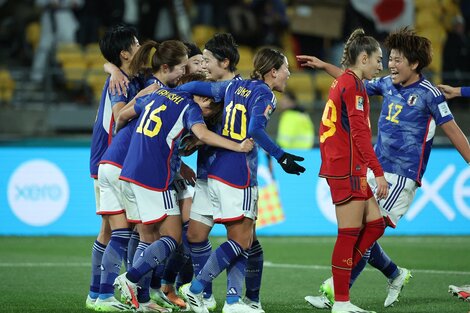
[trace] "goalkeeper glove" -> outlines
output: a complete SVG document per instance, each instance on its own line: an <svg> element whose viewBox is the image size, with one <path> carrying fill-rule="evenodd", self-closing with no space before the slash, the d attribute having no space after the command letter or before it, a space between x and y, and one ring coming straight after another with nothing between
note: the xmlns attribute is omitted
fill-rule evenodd
<svg viewBox="0 0 470 313"><path fill-rule="evenodd" d="M305 171L305 168L298 164L296 161L302 161L305 159L302 157L297 156L285 152L278 161L279 165L280 164L284 171L290 174L294 174L299 175Z"/></svg>

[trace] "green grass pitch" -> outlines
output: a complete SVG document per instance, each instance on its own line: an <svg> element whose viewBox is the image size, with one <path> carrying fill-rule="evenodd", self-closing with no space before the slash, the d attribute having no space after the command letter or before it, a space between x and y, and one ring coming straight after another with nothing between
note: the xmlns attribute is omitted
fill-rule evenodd
<svg viewBox="0 0 470 313"><path fill-rule="evenodd" d="M0 237L0 313L67 312L91 312L84 308L90 277L90 258L91 248L94 238L90 237ZM379 272L368 267L351 290L351 300L359 306L379 312L396 313L467 313L470 309L470 304L451 296L447 291L449 284L470 284L470 237L398 237L390 236L383 238L380 242L389 255L401 266L411 269L414 277L403 290L399 302L393 307L384 309L383 304L386 294L386 279ZM320 283L330 275L330 259L334 238L330 237L260 237L265 253L265 264L261 294L263 306L267 313L275 313L330 312L311 308L304 300L304 296L317 293ZM220 313L224 299L225 273L215 280L215 295L219 306L215 312ZM221 243L222 238L212 238L214 247Z"/></svg>

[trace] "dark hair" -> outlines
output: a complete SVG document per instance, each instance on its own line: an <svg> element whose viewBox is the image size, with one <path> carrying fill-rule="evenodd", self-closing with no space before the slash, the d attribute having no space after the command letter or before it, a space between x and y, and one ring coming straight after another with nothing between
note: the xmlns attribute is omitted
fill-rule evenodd
<svg viewBox="0 0 470 313"><path fill-rule="evenodd" d="M202 53L198 46L196 44L189 42L183 42L187 48L188 50L188 58L190 58L196 55L202 55Z"/></svg>
<svg viewBox="0 0 470 313"><path fill-rule="evenodd" d="M238 50L238 46L235 41L234 37L229 33L219 33L221 34L216 34L206 43L204 48L212 53L217 60L221 62L228 58L229 62L229 68L230 72L236 72L236 67L239 61L240 57Z"/></svg>
<svg viewBox="0 0 470 313"><path fill-rule="evenodd" d="M267 47L261 47L256 53L254 57L254 69L250 76L252 79L256 79L263 80L265 75L273 68L277 70L284 64L286 59L285 55L278 50L273 48Z"/></svg>
<svg viewBox="0 0 470 313"><path fill-rule="evenodd" d="M369 57L372 53L378 50L380 46L376 39L370 36L366 36L364 30L359 28L352 32L347 41L344 47L341 63L346 68L355 64L357 58L361 52L366 52Z"/></svg>
<svg viewBox="0 0 470 313"><path fill-rule="evenodd" d="M135 75L140 72L142 72L147 75L151 75L154 72L158 71L163 64L167 64L170 68L171 71L174 67L174 66L180 63L184 57L188 55L188 50L184 44L180 41L174 40L169 40L159 43L150 40L150 41L145 42L134 56L130 66L131 75Z"/></svg>
<svg viewBox="0 0 470 313"><path fill-rule="evenodd" d="M184 75L178 80L178 85L180 85L193 81L207 81L206 77L204 74L198 73L188 73Z"/></svg>
<svg viewBox="0 0 470 313"><path fill-rule="evenodd" d="M411 64L418 62L416 70L417 73L419 73L432 62L432 49L430 40L424 37L417 35L415 31L406 27L398 30L388 35L384 44L389 51L395 49L401 52Z"/></svg>
<svg viewBox="0 0 470 313"><path fill-rule="evenodd" d="M137 36L137 31L132 27L124 25L117 25L107 30L103 37L99 41L100 50L105 59L118 67L122 67L122 62L120 56L121 51L130 51L131 47L135 44L135 40Z"/></svg>

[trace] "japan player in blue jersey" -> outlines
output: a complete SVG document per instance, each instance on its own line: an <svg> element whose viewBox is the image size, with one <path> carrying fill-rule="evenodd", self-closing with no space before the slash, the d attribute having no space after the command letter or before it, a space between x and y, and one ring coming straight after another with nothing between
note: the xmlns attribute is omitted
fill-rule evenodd
<svg viewBox="0 0 470 313"><path fill-rule="evenodd" d="M103 311L107 311L111 308L115 309L124 306L114 298L114 280L118 276L131 233L130 224L140 222L137 218L125 213L125 206L121 198L121 182L119 178L124 160L127 154L131 136L136 126L135 118L127 124L115 137L102 158L99 169L99 180L101 192L103 215L109 222L112 232L111 238L103 257L101 282L99 299L96 303L96 308ZM142 60L148 60L151 49L157 46L152 57L152 72L147 75L141 75L146 81L144 85L157 84L162 87L179 79L185 71L180 70L187 63L187 49L181 42L169 40L158 44L154 42L146 42L133 57L129 70L134 78L130 82L129 86L135 85L135 81L140 81L140 77L136 73L143 67ZM141 307L147 310L164 311L161 307L150 301L149 287L151 274L138 292L138 299ZM137 257L146 247L146 242L151 242L155 239L153 234L142 233L142 241L137 248ZM135 251L128 251L128 259L133 259ZM160 68L165 66L173 68L165 71ZM133 96L135 92L126 95ZM156 293L160 291L158 286Z"/></svg>
<svg viewBox="0 0 470 313"><path fill-rule="evenodd" d="M232 272L233 281L227 282L230 286L222 312L265 312L248 305L241 300L241 293L247 258L247 250L251 247L253 238L253 228L257 213L257 152L257 148L245 155L238 154L222 149L218 149L208 171L208 181L209 193L214 211L213 216L215 222L223 223L227 230L228 240L213 251L206 263L191 284L184 285L179 289L190 305L191 309L196 312L209 312L203 301L203 289L225 269ZM254 69L251 80L233 80L213 83L193 82L180 86L181 89L214 97L217 100L224 98L221 135L235 142L240 142L251 136L269 154L275 157L286 172L298 175L306 170L296 162L304 159L285 152L272 141L266 133L265 128L270 116L276 107L276 99L272 90L283 92L290 74L286 57L276 49L264 48L258 51L254 59Z"/></svg>
<svg viewBox="0 0 470 313"><path fill-rule="evenodd" d="M467 139L455 121L442 93L429 81L420 72L432 62L431 42L426 38L419 36L410 28L403 28L386 37L385 46L390 52L388 64L390 75L370 81L365 82L368 95L379 95L384 98L378 124L378 134L375 151L385 173L385 177L390 184L390 192L387 198L378 202L388 225L395 228L399 220L408 210L425 171L431 150L436 127L439 125L466 162L470 162L470 147ZM389 280L388 294L384 303L385 308L392 305L398 300L400 292L411 276L411 271L398 267L376 242L358 265L352 271L351 284L360 273L367 262L381 271ZM298 60L304 62L303 66L323 69L336 78L341 73L341 69L310 56L297 56ZM328 299L324 297L313 306L328 308L334 300L330 295ZM328 280L320 287L326 294L331 294L332 287ZM368 182L374 190L375 185L368 175Z"/></svg>
<svg viewBox="0 0 470 313"><path fill-rule="evenodd" d="M122 170L121 175L123 194L126 204L126 209L130 215L138 217L142 227L146 233L154 232L159 239L150 244L143 252L127 273L118 276L115 283L132 306L138 308L139 304L136 298L137 292L136 283L147 273L159 265L164 263L169 254L174 251L181 240L181 222L179 206L176 200L176 192L172 187L172 183L181 161L176 148L179 144L183 132L189 130L204 143L229 149L241 154L250 151L253 147L253 142L249 139L239 143L223 138L208 130L204 123L202 113L206 106L212 102L210 98L199 96L192 96L186 92L176 91L166 88L162 88L151 94L137 99L136 104L124 110L119 117L118 124L140 114Z"/></svg>
<svg viewBox="0 0 470 313"><path fill-rule="evenodd" d="M205 264L212 251L212 247L209 238L209 234L214 224L212 216L212 207L208 191L207 174L210 165L214 158L214 149L209 146L203 146L198 149L197 160L197 178L195 186L195 192L190 215L190 220L191 228L188 227L188 244L190 249L195 273L198 273ZM240 58L236 43L232 35L228 33L221 33L213 36L205 45L203 50L204 68L208 78L216 81L233 80L240 80L241 76L236 73L238 63ZM209 310L214 310L217 305L216 301L212 293L212 283L208 283L204 291L203 299L206 306ZM208 124L208 128L216 132L221 128L221 116L214 118Z"/></svg>
<svg viewBox="0 0 470 313"><path fill-rule="evenodd" d="M120 110L128 100L128 96L133 97L138 90L139 86L133 83L129 86L124 94L118 95L114 95L108 91L109 81L109 77L105 82L93 130L91 147L90 166L90 173L94 180L97 213L101 214L103 210L100 199L100 191L97 179L98 177L98 165L112 138L112 132L115 118ZM106 59L117 67L125 74L128 70L133 56L138 50L140 46L137 38L137 34L135 30L126 26L117 26L108 30L100 41L100 49L103 55ZM109 224L106 218L103 218L99 235L94 243L92 251L92 268L90 290L86 300L86 308L94 308L99 294L100 285L102 257L111 236L111 232Z"/></svg>

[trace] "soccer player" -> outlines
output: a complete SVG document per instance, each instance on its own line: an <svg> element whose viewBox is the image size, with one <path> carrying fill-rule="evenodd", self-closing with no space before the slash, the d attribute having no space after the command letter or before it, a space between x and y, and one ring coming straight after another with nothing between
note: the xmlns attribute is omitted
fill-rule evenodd
<svg viewBox="0 0 470 313"><path fill-rule="evenodd" d="M194 274L189 247L187 243L186 234L188 227L189 217L194 191L193 185L196 177L193 171L183 163L183 168L179 171L191 171L192 177L189 181L180 176L174 179L174 185L178 192L177 193L181 214L183 230L182 239L183 243L172 254L167 260L161 282L161 290L169 301L179 308L186 309L186 303L177 295L176 290L182 285L191 281ZM195 73L204 74L203 67L203 58L201 50L193 43L185 42L184 43L188 50L188 60L186 68L186 73Z"/></svg>
<svg viewBox="0 0 470 313"><path fill-rule="evenodd" d="M377 199L384 199L388 193L388 184L384 177L384 173L371 144L372 138L369 119L369 102L362 79L371 79L382 70L382 52L378 43L374 38L365 35L363 29L355 29L345 44L341 63L346 69L332 84L327 102L323 114L319 132L320 140L321 164L319 176L326 178L335 207L338 226L338 233L332 256L332 267L335 301L332 307L332 313L371 312L359 308L350 302L349 291L349 284L352 267L359 262L366 251L384 232L385 225L376 201L367 182L367 168L372 169L377 185Z"/></svg>
<svg viewBox="0 0 470 313"><path fill-rule="evenodd" d="M124 95L112 94L108 89L110 77L105 82L93 130L91 147L90 166L90 173L94 180L94 185L96 201L96 210L99 215L102 209L100 201L100 190L98 182L98 165L110 142L111 144L114 121L124 104L128 102L128 98ZM100 49L104 57L110 62L125 73L128 69L133 56L140 47L137 37L136 31L131 27L119 25L108 30L100 41ZM90 288L86 301L86 308L93 309L100 292L101 267L103 254L109 241L111 236L111 231L107 218L102 218L102 222L100 232L94 243L92 251L92 268ZM132 96L136 94L138 90L138 86L131 84L128 90L128 94Z"/></svg>
<svg viewBox="0 0 470 313"><path fill-rule="evenodd" d="M120 268L131 233L129 221L133 223L139 223L138 218L125 214L125 206L121 198L121 182L119 178L124 160L127 154L132 134L137 126L135 118L127 124L122 130L118 132L113 141L103 156L99 168L99 178L102 199L107 201L108 205L102 206L105 216L110 222L112 233L111 240L103 257L102 273L99 299L96 304L97 309L103 311L116 310L124 305L114 298L114 289L113 284L115 279L119 274ZM134 56L128 70L134 75L142 68L142 60L148 60L150 51L156 46L152 64L152 72L143 77L146 81L145 86L156 83L161 87L178 80L185 73L179 69L187 63L187 49L181 42L169 40L158 44L154 42L146 42ZM139 306L148 311L169 312L156 304L150 301L149 287L151 277L147 277L149 283L144 283L138 294ZM142 234L142 241L137 248L140 253L146 246L145 242L148 242L148 234ZM162 69L166 65L170 70L166 71ZM130 83L131 84L139 78L133 78ZM174 75L175 70L180 74ZM163 56L161 51L165 51Z"/></svg>
<svg viewBox="0 0 470 313"><path fill-rule="evenodd" d="M214 224L212 216L212 207L208 191L207 178L207 172L214 157L215 150L209 146L203 146L198 149L197 162L197 177L193 202L190 213L190 218L188 231L187 235L188 239L187 245L189 246L193 263L194 273L197 274L204 265L212 252L212 248L209 239L209 234ZM241 76L236 74L236 67L240 58L236 43L232 35L228 33L215 34L205 45L203 52L204 65L203 69L206 74L207 78L217 81L232 80L242 80ZM208 283L204 291L203 299L206 306L210 311L215 310L217 304L212 292L212 283ZM221 118L213 118L208 124L208 128L215 132L220 133L218 130L222 128L222 122Z"/></svg>
<svg viewBox="0 0 470 313"><path fill-rule="evenodd" d="M204 123L202 114L211 103L212 99L200 96L190 96L187 92L176 91L166 88L162 88L157 91L141 98L137 99L135 104L123 110L118 119L118 127L123 123L140 114L123 167L120 178L124 181L123 186L123 195L129 215L139 217L141 234L148 234L148 238L152 239L151 233L154 232L154 238L159 238L148 246L140 255L128 272L117 277L115 283L129 303L134 308L139 308L136 283L147 273L154 269L160 264L164 264L165 260L176 248L181 240L181 222L179 206L176 200L176 191L171 187L175 174L179 168L180 156L175 152L184 131L189 130L200 140L204 143L229 149L239 152L249 152L253 147L253 141L248 139L240 143L233 142L215 134L207 129Z"/></svg>
<svg viewBox="0 0 470 313"><path fill-rule="evenodd" d="M390 185L390 197L377 201L388 226L395 228L399 220L408 210L414 197L416 189L421 185L421 180L426 168L432 146L436 125L439 125L466 162L470 161L470 147L467 139L455 121L442 93L420 73L432 62L431 42L426 38L419 36L411 29L404 28L390 34L385 41L385 45L390 52L388 64L391 75L365 82L368 95L379 95L384 97L378 124L378 135L375 150L379 160L385 172L385 177ZM353 271L351 285L367 263L380 270L389 279L387 296L384 303L386 307L393 305L398 299L400 292L411 276L410 270L399 268L376 242L366 256ZM311 56L297 56L298 60L304 62L303 66L323 69L335 78L341 74L341 69ZM316 307L327 308L333 301L331 280L327 280L320 288L329 297L308 297L310 303ZM375 185L368 174L368 182L374 190Z"/></svg>
<svg viewBox="0 0 470 313"><path fill-rule="evenodd" d="M203 300L203 292L206 286L225 269L227 269L227 278L233 277L233 281L228 281L229 291L222 311L226 313L265 312L261 309L253 308L241 300L241 293L246 265L248 250L252 247L254 223L257 213L257 200L258 196L257 181L257 148L245 155L218 148L208 170L208 187L213 209L213 221L225 224L227 231L227 241L214 250L191 284L183 285L180 290L194 312L207 313L208 310ZM266 151L277 159L279 163L286 172L298 175L306 170L296 162L304 159L285 152L270 139L265 130L269 118L276 107L276 99L272 90L283 92L290 74L286 57L276 49L264 48L255 54L252 80L233 80L213 83L193 82L180 86L181 89L213 97L217 100L224 98L221 135L235 142L240 142L246 138L251 137ZM188 237L192 227L190 222Z"/></svg>

